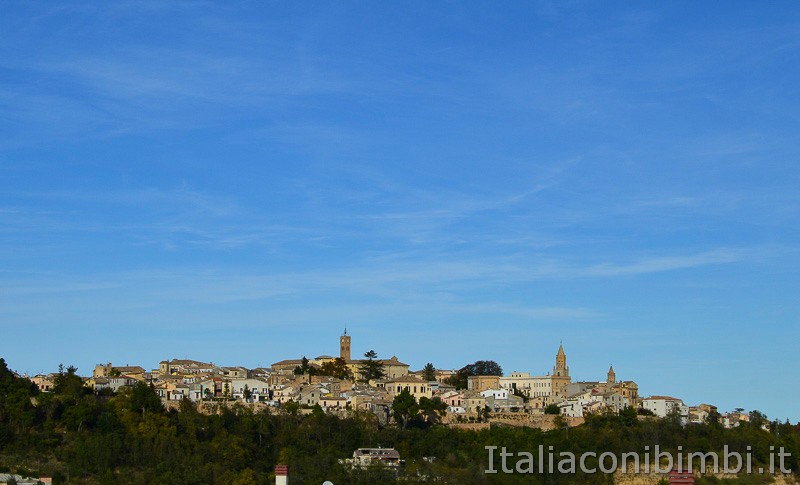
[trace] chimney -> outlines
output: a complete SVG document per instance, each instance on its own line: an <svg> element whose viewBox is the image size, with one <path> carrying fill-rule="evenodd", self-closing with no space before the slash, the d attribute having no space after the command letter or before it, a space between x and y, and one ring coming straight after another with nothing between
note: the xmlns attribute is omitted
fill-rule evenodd
<svg viewBox="0 0 800 485"><path fill-rule="evenodd" d="M275 485L288 485L288 465L277 465L275 468Z"/></svg>

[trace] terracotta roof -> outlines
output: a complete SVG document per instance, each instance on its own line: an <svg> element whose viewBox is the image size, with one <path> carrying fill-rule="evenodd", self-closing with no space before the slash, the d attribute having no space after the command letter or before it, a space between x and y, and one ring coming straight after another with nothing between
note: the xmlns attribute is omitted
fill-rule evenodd
<svg viewBox="0 0 800 485"><path fill-rule="evenodd" d="M683 401L680 399L668 396L651 396L647 398L644 399L647 400L658 400L677 401Z"/></svg>
<svg viewBox="0 0 800 485"><path fill-rule="evenodd" d="M118 371L123 374L130 373L146 373L145 369L140 366L113 366L112 369Z"/></svg>
<svg viewBox="0 0 800 485"><path fill-rule="evenodd" d="M403 382L405 383L410 382L422 384L427 384L428 382L416 376L412 375L405 376L388 379L385 379L382 381L386 383Z"/></svg>
<svg viewBox="0 0 800 485"><path fill-rule="evenodd" d="M194 365L200 367L213 367L213 364L197 361L185 359L174 359L168 363L170 364L177 365Z"/></svg>

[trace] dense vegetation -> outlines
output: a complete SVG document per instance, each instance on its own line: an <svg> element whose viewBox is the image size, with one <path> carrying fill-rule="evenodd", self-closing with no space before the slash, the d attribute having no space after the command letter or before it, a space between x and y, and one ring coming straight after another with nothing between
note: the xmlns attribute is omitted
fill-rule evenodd
<svg viewBox="0 0 800 485"><path fill-rule="evenodd" d="M61 369L53 393L39 393L29 380L14 376L0 358L0 470L30 475L52 475L61 483L139 484L143 483L186 484L246 484L273 483L272 471L277 463L290 465L292 484L319 484L328 479L337 484L369 484L393 482L395 478L389 471L351 471L338 462L359 447L373 446L396 447L407 463L401 474L423 483L438 477L442 483L611 483L608 475L484 475L483 470L487 465L486 445L504 446L513 451L537 451L539 444L560 451L629 452L658 444L665 449L718 450L726 444L739 452L752 445L756 463L766 463L770 446L783 447L793 455L787 463L796 474L798 467L800 428L786 423L769 423L769 431L762 430L758 422L727 431L717 424L681 426L676 419L637 419L635 413L591 417L584 426L547 432L528 428L495 427L480 431L467 431L429 425L421 416L401 426L379 427L368 413L340 420L317 409L307 416L275 413L255 413L238 404L211 415L200 414L190 402L181 403L179 410L166 411L152 389L144 383L117 395L95 395L84 388L74 368ZM761 477L750 477L740 483L761 483Z"/></svg>

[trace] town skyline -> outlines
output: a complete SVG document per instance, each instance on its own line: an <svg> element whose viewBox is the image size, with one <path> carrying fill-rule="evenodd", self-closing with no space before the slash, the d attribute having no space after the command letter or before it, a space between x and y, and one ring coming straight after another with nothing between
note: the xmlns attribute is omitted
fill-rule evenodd
<svg viewBox="0 0 800 485"><path fill-rule="evenodd" d="M509 378L515 375L534 375L550 377L560 365L575 385L584 383L591 384L590 388L598 382L602 383L604 378L617 381L617 375L630 380L620 379L620 381L633 383L635 397L642 398L650 396L675 396L688 405L713 405L721 411L734 412L737 408L765 413L772 420L791 420L789 416L783 417L771 415L768 408L760 407L754 403L734 400L724 402L739 402L736 406L726 408L708 399L688 399L680 392L663 392L663 390L650 389L646 381L637 381L644 385L640 388L631 376L625 369L614 369L613 362L609 362L607 370L589 375L575 374L571 370L565 355L563 341L559 341L558 351L552 354L557 365L551 369L547 365L537 367L533 365L522 369L511 369L504 367L502 362L497 362L503 369L502 377ZM340 357L346 362L354 362L350 370L357 372L358 364L366 353L375 349L369 349L361 353L352 354L351 343L352 334L345 328L339 337L339 347L336 352L306 353L300 356L286 357L266 365L246 366L239 362L215 362L211 360L197 359L192 356L174 357L159 361L157 366L144 367L142 362L116 362L110 361L97 363L94 367L95 376L98 368L105 367L104 376L113 368L136 368L149 374L149 369L153 369L154 375L158 373L158 369L173 362L190 362L215 368L234 368L247 369L248 373L264 370L270 373L296 369L304 358L318 369L319 362L331 360ZM406 373L419 375L429 361L416 367L405 363L395 354L390 355L379 353L376 357L389 365L393 362L404 366L406 370L402 374ZM443 372L451 376L463 366L445 367L435 366L438 374ZM53 373L50 371L27 375L29 377L41 377ZM86 376L89 366L81 373L80 367L77 374ZM562 398L568 397L565 387ZM390 379L394 374L386 374ZM486 358L477 360L495 360Z"/></svg>

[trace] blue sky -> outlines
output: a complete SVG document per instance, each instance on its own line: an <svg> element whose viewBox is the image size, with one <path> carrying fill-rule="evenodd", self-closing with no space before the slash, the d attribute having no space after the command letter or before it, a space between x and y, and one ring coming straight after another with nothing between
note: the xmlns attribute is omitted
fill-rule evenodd
<svg viewBox="0 0 800 485"><path fill-rule="evenodd" d="M87 373L99 361L155 367L161 359L188 357L222 364L265 365L286 358L337 353L338 336L346 325L356 354L375 349L383 358L395 355L418 369L427 362L453 369L482 358L497 360L506 371L548 372L563 340L574 379L601 379L612 362L619 378L638 380L643 394L671 394L696 403L761 410L771 417L800 420L799 310L800 184L798 161L800 7L792 2L704 4L619 2L431 3L116 2L112 3L6 2L0 17L0 353L20 372L53 371L61 361Z"/></svg>

